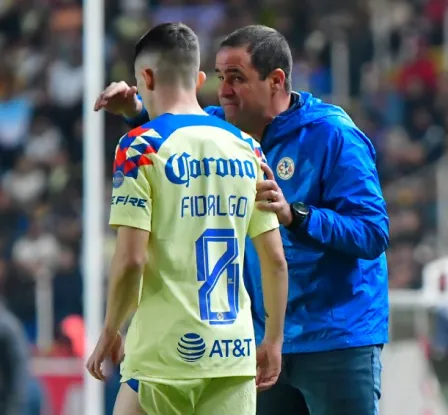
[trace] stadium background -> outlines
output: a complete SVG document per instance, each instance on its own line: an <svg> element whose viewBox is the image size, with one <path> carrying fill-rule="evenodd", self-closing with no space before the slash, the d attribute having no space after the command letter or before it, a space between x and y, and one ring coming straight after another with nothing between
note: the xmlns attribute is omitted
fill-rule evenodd
<svg viewBox="0 0 448 415"><path fill-rule="evenodd" d="M134 42L153 23L182 20L200 35L203 67L210 79L199 94L202 105L216 104L213 68L216 47L224 35L241 26L258 22L275 27L287 37L294 52L293 89L308 91L331 102L343 105L374 143L378 154L378 165L391 219L391 245L388 252L390 287L393 292L392 333L394 345L411 346L407 349L394 348L394 376L385 378L385 394L390 401L405 391L414 412L383 410L384 415L445 413L438 398L446 382L446 351L448 347L448 327L443 304L420 313L417 307L421 292L428 284L422 277L425 265L445 255L448 248L447 221L443 222L443 206L448 186L444 181L448 122L448 39L447 0L230 0L226 1L212 0L108 0L106 14L106 43L107 81L124 80L134 84L131 62ZM0 6L0 285L4 303L20 319L30 342L30 363L34 376L29 386L30 415L38 413L35 405L40 405L43 415L79 414L82 357L82 283L80 249L82 234L82 122L83 77L82 54L82 2L75 0L2 0ZM106 145L107 171L97 171L107 177L108 187L104 199L106 209L109 203L112 158L116 141L128 128L118 117L106 115ZM106 411L110 415L119 375L114 371L106 389ZM106 229L104 269L106 275L114 243L114 234ZM444 265L436 264L429 276L440 291Z"/></svg>

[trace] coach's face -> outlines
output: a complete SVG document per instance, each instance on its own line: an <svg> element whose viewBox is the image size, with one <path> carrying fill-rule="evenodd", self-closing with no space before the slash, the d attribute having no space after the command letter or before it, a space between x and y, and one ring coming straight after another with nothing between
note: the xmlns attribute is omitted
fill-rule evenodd
<svg viewBox="0 0 448 415"><path fill-rule="evenodd" d="M215 71L220 81L218 92L220 104L224 110L227 121L232 123L241 129L252 134L259 128L267 109L271 105L272 93L271 84L269 78L262 80L259 74L252 64L250 55L247 51L245 47L232 48L228 47L223 47L218 53L216 58Z"/></svg>

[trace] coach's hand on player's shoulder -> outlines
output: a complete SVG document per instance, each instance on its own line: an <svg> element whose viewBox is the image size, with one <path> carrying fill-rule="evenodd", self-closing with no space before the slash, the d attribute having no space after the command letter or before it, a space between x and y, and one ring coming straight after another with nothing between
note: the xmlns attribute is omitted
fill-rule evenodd
<svg viewBox="0 0 448 415"><path fill-rule="evenodd" d="M264 391L275 385L280 375L282 364L282 342L272 343L264 341L257 349L257 371L256 380L257 390L260 392Z"/></svg>
<svg viewBox="0 0 448 415"><path fill-rule="evenodd" d="M131 118L138 116L142 109L142 103L137 97L137 88L134 86L129 86L124 80L119 82L112 82L98 97L95 103L94 110L97 111L104 109L112 114L121 115Z"/></svg>
<svg viewBox="0 0 448 415"><path fill-rule="evenodd" d="M258 201L257 207L261 210L275 212L277 215L279 222L285 226L288 226L292 220L292 216L289 204L285 198L282 191L275 180L274 174L267 164L262 163L262 168L266 175L267 179L261 182L257 183L257 190L256 201Z"/></svg>
<svg viewBox="0 0 448 415"><path fill-rule="evenodd" d="M122 360L124 356L123 342L121 334L117 332L113 333L103 330L95 348L86 365L87 369L92 376L98 380L105 381L106 379L102 366L103 362L107 359L111 360L113 364L119 364Z"/></svg>

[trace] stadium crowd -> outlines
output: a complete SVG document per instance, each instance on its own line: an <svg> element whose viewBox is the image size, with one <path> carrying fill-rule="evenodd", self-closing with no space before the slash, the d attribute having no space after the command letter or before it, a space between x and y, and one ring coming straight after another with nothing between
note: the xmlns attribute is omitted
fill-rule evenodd
<svg viewBox="0 0 448 415"><path fill-rule="evenodd" d="M381 41L388 45L380 66L378 59L378 40L371 29L372 12L367 1L323 0L319 1L197 0L115 0L106 2L107 47L105 55L108 81L123 80L133 84L132 53L135 40L153 23L182 20L199 33L202 49L203 70L208 71L208 81L199 94L203 105L216 104L215 49L224 35L239 27L256 22L275 27L286 36L294 52L293 90L306 90L330 102L333 93L332 38L343 32L349 49L350 100L345 107L374 143L378 157L378 165L391 219L391 246L388 252L391 288L418 288L421 283L421 266L435 257L436 201L434 181L434 162L444 154L448 124L448 75L441 70L443 34L442 25L446 4L445 0L389 0L387 7L390 25ZM81 0L5 0L0 4L0 49L2 56L0 71L0 274L1 290L6 304L24 325L32 344L36 341L35 285L37 279L52 276L56 333L64 331L60 323L69 315L82 313L80 255L82 208L82 107L83 89ZM109 181L103 203L109 206L112 159L117 140L128 128L118 117L106 115L106 171L102 172ZM104 226L107 233L105 264L109 264L114 240L105 220ZM45 353L72 354L71 349L64 348L61 334L59 346Z"/></svg>

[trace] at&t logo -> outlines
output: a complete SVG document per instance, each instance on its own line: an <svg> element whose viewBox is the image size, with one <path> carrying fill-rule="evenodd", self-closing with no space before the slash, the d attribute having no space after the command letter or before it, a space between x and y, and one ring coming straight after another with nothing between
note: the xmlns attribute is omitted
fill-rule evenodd
<svg viewBox="0 0 448 415"><path fill-rule="evenodd" d="M200 359L204 356L206 350L206 346L205 342L199 334L193 333L188 333L183 335L179 341L177 346L177 350L179 355L184 361L189 362L194 362Z"/></svg>

